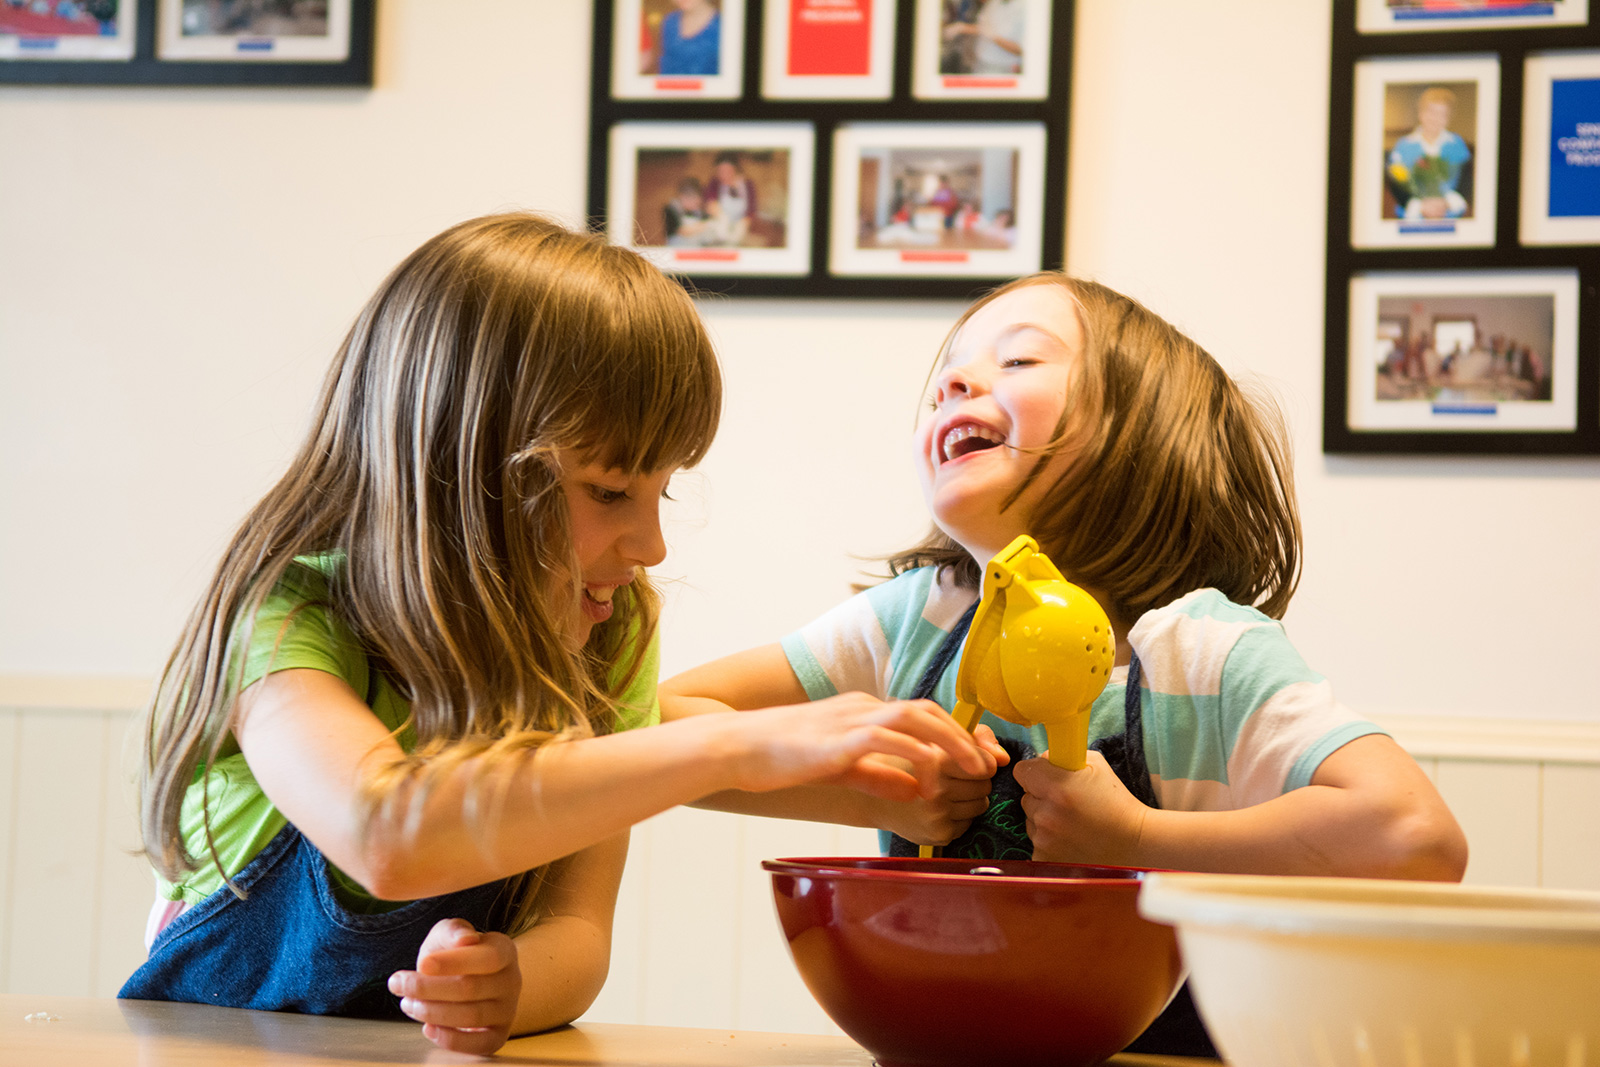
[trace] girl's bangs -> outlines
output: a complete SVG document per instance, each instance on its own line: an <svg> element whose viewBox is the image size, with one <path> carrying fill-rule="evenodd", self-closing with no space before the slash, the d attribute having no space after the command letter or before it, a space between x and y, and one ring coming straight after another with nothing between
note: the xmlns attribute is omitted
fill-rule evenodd
<svg viewBox="0 0 1600 1067"><path fill-rule="evenodd" d="M590 362L601 379L582 391L584 411L578 424L591 430L577 446L609 467L634 472L696 466L710 448L720 417L722 379L709 341L689 298L679 290L675 299L638 301L600 332L606 350ZM676 291L676 284L661 280Z"/></svg>

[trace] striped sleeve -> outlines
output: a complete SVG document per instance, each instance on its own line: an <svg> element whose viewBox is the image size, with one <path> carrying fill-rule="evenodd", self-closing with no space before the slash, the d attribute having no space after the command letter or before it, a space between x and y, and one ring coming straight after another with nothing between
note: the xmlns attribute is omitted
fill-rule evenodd
<svg viewBox="0 0 1600 1067"><path fill-rule="evenodd" d="M782 648L810 700L819 700L842 692L859 691L881 696L886 692L890 670L888 641L867 593L863 592L838 605L799 630L782 639Z"/></svg>
<svg viewBox="0 0 1600 1067"><path fill-rule="evenodd" d="M1144 665L1148 692L1147 750L1162 806L1183 810L1225 810L1252 806L1309 783L1320 762L1350 739L1382 731L1335 700L1329 683L1305 664L1279 622L1207 588L1143 617L1129 636Z"/></svg>
<svg viewBox="0 0 1600 1067"><path fill-rule="evenodd" d="M785 654L810 699L821 699L841 692L862 691L883 699L903 698L911 693L945 636L976 595L957 586L947 577L942 580L934 568L917 568L857 595L782 640Z"/></svg>

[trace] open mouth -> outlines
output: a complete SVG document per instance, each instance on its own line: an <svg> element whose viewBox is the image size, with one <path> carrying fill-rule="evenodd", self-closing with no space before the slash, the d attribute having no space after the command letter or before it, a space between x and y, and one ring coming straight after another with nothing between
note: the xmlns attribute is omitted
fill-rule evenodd
<svg viewBox="0 0 1600 1067"><path fill-rule="evenodd" d="M993 430L973 424L963 424L947 431L940 443L941 458L944 463L972 453L998 447L1004 443L1004 436Z"/></svg>
<svg viewBox="0 0 1600 1067"><path fill-rule="evenodd" d="M586 586L583 591L581 601L582 608L586 617L595 622L602 622L609 618L614 608L612 600L617 586Z"/></svg>

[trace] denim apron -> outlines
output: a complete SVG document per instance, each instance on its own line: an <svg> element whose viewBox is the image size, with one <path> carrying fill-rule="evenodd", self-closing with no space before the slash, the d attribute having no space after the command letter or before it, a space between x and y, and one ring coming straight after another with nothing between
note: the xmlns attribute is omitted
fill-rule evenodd
<svg viewBox="0 0 1600 1067"><path fill-rule="evenodd" d="M972 859L1032 859L1033 848L1026 832L1026 817L1021 805L1023 790L1016 783L1012 771L1017 762L1038 755L1026 742L1006 738L1000 743L1011 757L1011 763L998 769L992 781L989 809L941 851L943 855ZM1141 664L1136 654L1130 662L1127 676L1123 733L1095 741L1089 748L1101 752L1116 775L1133 796L1150 808L1160 808L1149 774L1142 736ZM1136 1053L1217 1058L1217 1052L1198 1015L1185 982L1163 1013L1125 1051ZM946 637L909 699L928 699L958 653L978 607L976 603L969 608ZM890 856L918 856L918 847L902 837L892 836Z"/></svg>
<svg viewBox="0 0 1600 1067"><path fill-rule="evenodd" d="M291 824L282 829L233 881L247 896L241 900L226 885L177 917L154 940L147 960L120 989L119 998L193 1002L242 1008L396 1019L406 1018L385 985L391 972L415 968L419 948L435 922L449 918L463 918L479 930L504 928L503 881L404 904L376 915L352 913L336 899L324 855Z"/></svg>

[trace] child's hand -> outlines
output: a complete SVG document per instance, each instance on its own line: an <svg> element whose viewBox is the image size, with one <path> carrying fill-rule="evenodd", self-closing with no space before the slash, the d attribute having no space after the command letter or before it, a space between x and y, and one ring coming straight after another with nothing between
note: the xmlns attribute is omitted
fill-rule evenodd
<svg viewBox="0 0 1600 1067"><path fill-rule="evenodd" d="M886 800L931 799L938 791L940 769L946 759L972 778L987 779L995 773L995 757L953 722L952 718L931 701L885 701L855 691L806 704L735 713L728 726L740 733L736 789L759 792L818 782L848 786ZM910 767L897 766L876 756L897 757Z"/></svg>
<svg viewBox="0 0 1600 1067"><path fill-rule="evenodd" d="M1025 792L1022 803L1036 860L1138 867L1140 839L1148 809L1127 790L1100 752L1089 751L1085 768L1071 772L1050 765L1044 757L1021 761L1015 769L1015 779Z"/></svg>
<svg viewBox="0 0 1600 1067"><path fill-rule="evenodd" d="M517 1009L522 981L516 948L505 934L478 931L463 919L446 919L436 923L419 949L417 970L393 972L388 981L389 992L401 997L401 1011L423 1024L423 1034L436 1045L452 1051L489 1055L506 1043Z"/></svg>
<svg viewBox="0 0 1600 1067"><path fill-rule="evenodd" d="M940 761L933 796L904 803L885 804L883 824L885 828L916 844L939 845L947 844L965 832L972 821L988 809L993 774L979 777L964 770L946 754ZM1011 757L998 742L989 726L979 725L973 735L979 746L994 757L998 767L1009 763Z"/></svg>

